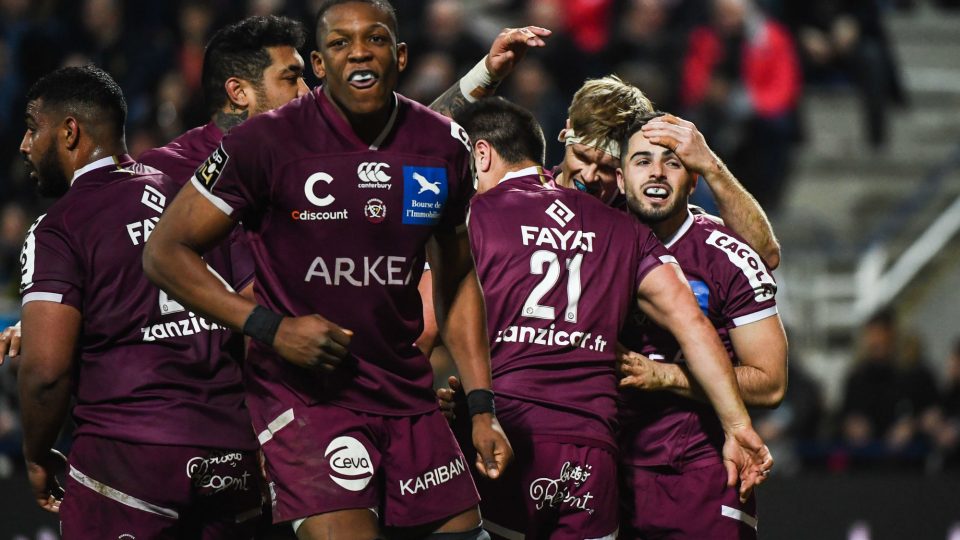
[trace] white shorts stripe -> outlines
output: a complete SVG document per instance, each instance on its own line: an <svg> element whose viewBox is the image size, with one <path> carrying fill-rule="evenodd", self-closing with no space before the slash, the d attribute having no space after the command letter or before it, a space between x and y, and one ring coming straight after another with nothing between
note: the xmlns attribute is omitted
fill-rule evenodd
<svg viewBox="0 0 960 540"><path fill-rule="evenodd" d="M196 189L209 201L221 211L228 216L232 216L234 210L226 201L210 192L210 191L197 180L195 176L191 176L191 181Z"/></svg>
<svg viewBox="0 0 960 540"><path fill-rule="evenodd" d="M489 532L510 540L525 540L525 536L524 534L507 528L492 522L485 518L482 522L483 529Z"/></svg>
<svg viewBox="0 0 960 540"><path fill-rule="evenodd" d="M605 536L599 538L589 539L584 539L587 540L616 540L619 529L615 529L613 532Z"/></svg>
<svg viewBox="0 0 960 540"><path fill-rule="evenodd" d="M57 303L62 303L63 295L58 293L40 292L32 292L24 295L22 301L22 306L33 301L47 301Z"/></svg>
<svg viewBox="0 0 960 540"><path fill-rule="evenodd" d="M179 519L178 513L174 510L158 506L128 495L89 477L84 474L71 465L69 475L79 483L95 491L108 498L125 505L136 509L173 519Z"/></svg>
<svg viewBox="0 0 960 540"><path fill-rule="evenodd" d="M725 505L721 505L721 515L743 522L755 530L757 529L758 519L740 510Z"/></svg>
<svg viewBox="0 0 960 540"><path fill-rule="evenodd" d="M735 326L740 327L778 314L777 306L772 306L772 307L753 313L741 316L733 319L732 322Z"/></svg>
<svg viewBox="0 0 960 540"><path fill-rule="evenodd" d="M267 429L258 434L258 442L262 445L271 440L274 434L294 420L294 412L292 408L281 414L267 425Z"/></svg>

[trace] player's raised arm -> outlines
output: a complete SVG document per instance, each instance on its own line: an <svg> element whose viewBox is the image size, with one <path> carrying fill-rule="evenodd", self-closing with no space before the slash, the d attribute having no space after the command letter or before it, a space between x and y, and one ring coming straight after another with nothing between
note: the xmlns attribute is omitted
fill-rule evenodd
<svg viewBox="0 0 960 540"><path fill-rule="evenodd" d="M759 204L707 144L703 136L693 123L669 114L666 114L647 123L642 129L644 136L654 143L672 149L687 170L703 177L713 191L723 222L754 248L771 269L776 269L780 261L780 247L768 218Z"/></svg>
<svg viewBox="0 0 960 540"><path fill-rule="evenodd" d="M692 374L702 386L721 422L727 439L722 452L728 471L728 484L732 486L739 475L741 498L745 498L753 487L764 480L765 474L773 464L769 451L755 431L739 393L735 376L724 349L713 327L700 310L677 265L667 264L652 270L642 281L637 292L640 308L658 324L666 328L674 335L682 350Z"/></svg>
<svg viewBox="0 0 960 540"><path fill-rule="evenodd" d="M434 297L441 337L455 361L467 398L473 425L473 441L478 453L477 468L485 476L497 479L513 457L513 451L494 414L489 347L484 303L465 228L461 227L457 230L440 230L435 234L434 251L430 256L434 278Z"/></svg>
<svg viewBox="0 0 960 540"><path fill-rule="evenodd" d="M501 31L492 43L489 53L469 72L448 89L431 104L429 108L451 118L467 104L494 94L501 81L511 73L514 67L524 56L528 48L545 46L545 39L553 33L549 29L533 26L520 28L506 28Z"/></svg>

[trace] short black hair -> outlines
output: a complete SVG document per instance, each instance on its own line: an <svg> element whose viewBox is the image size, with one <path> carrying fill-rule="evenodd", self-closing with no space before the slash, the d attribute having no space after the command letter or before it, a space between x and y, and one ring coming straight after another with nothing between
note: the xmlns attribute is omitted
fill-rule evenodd
<svg viewBox="0 0 960 540"><path fill-rule="evenodd" d="M398 22L395 8L386 0L324 0L319 7L315 19L314 31L317 50L322 50L322 42L320 30L322 19L328 10L336 6L349 3L362 3L374 6L381 10L388 15L390 29L394 34L395 38L399 41L398 28Z"/></svg>
<svg viewBox="0 0 960 540"><path fill-rule="evenodd" d="M544 164L546 144L542 128L530 111L501 97L493 97L479 100L467 106L455 116L456 122L463 127L471 141L487 140L503 159L510 164L516 164L528 160L540 164Z"/></svg>
<svg viewBox="0 0 960 540"><path fill-rule="evenodd" d="M26 96L28 102L42 100L44 109L50 111L55 110L63 114L80 115L86 121L104 125L112 129L115 135L123 136L127 110L127 106L122 90L115 80L105 71L93 65L60 68L42 77L31 87Z"/></svg>
<svg viewBox="0 0 960 540"><path fill-rule="evenodd" d="M255 85L261 84L264 70L271 65L272 61L267 47L288 46L298 49L304 46L306 38L306 32L302 24L290 18L271 15L269 16L253 16L219 30L213 35L206 48L203 62L202 83L203 93L209 113L213 113L222 108L228 99L224 86L226 80L232 77L241 78Z"/></svg>
<svg viewBox="0 0 960 540"><path fill-rule="evenodd" d="M628 144L632 136L642 129L642 127L652 120L664 116L665 112L655 110L635 117L627 126L623 132L620 144L620 154L621 163L626 166L628 155Z"/></svg>

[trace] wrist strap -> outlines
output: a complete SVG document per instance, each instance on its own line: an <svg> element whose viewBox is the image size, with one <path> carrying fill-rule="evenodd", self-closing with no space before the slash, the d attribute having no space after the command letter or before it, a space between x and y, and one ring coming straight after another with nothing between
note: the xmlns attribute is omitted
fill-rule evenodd
<svg viewBox="0 0 960 540"><path fill-rule="evenodd" d="M500 80L495 80L493 76L486 68L486 55L465 76L460 79L460 89L461 93L468 102L474 102L481 98L489 96L500 85Z"/></svg>
<svg viewBox="0 0 960 540"><path fill-rule="evenodd" d="M257 305L248 317L243 326L243 334L266 344L272 346L278 329L283 318L283 316L259 305Z"/></svg>
<svg viewBox="0 0 960 540"><path fill-rule="evenodd" d="M494 392L489 389L476 389L467 394L467 402L469 413L471 417L477 414L488 413L495 415Z"/></svg>

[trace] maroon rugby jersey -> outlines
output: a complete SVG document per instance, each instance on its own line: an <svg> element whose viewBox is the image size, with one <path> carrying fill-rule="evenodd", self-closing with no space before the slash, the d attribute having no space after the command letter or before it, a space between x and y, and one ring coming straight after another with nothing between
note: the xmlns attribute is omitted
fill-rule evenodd
<svg viewBox="0 0 960 540"><path fill-rule="evenodd" d="M680 264L702 310L715 327L733 363L737 364L729 334L730 330L777 314L775 299L776 285L771 273L762 260L742 239L711 216L691 213L676 234L664 243ZM721 425L711 406L666 392L646 392L635 390L621 391L621 442L622 458L625 462L642 466L670 466L680 470L687 464L706 458L719 458L724 440ZM638 312L633 312L620 335L621 342L628 348L661 362L683 363L681 349L670 332L658 326Z"/></svg>
<svg viewBox="0 0 960 540"><path fill-rule="evenodd" d="M242 347L241 335L228 342L231 333L189 312L147 280L142 270L142 247L163 210L181 187L158 171L135 162L128 156L101 159L76 171L71 188L30 228L21 257L23 302L52 301L76 307L83 315L76 388L76 404L73 410L78 435L87 434L132 442L251 449L257 447L244 404L240 367L235 360ZM228 267L219 269L224 283L238 283Z"/></svg>
<svg viewBox="0 0 960 540"><path fill-rule="evenodd" d="M192 183L216 206L248 229L256 266L255 291L258 303L289 317L316 313L354 332L348 360L331 375L302 369L285 361L267 347L255 342L248 356L252 397L284 396L290 391L305 403L329 402L363 412L391 415L421 414L435 409L430 364L413 344L422 330L422 308L417 286L425 263L424 245L438 227L453 229L464 222L466 204L472 192L465 133L457 124L401 96L396 96L390 121L373 145L363 143L319 88L275 111L256 116L230 131L221 145L197 171Z"/></svg>
<svg viewBox="0 0 960 540"><path fill-rule="evenodd" d="M138 162L162 171L179 188L186 184L199 166L218 147L223 136L222 132L213 121L205 125L190 130L163 146L146 151L139 157ZM246 287L253 280L254 272L253 258L242 228L237 227L223 244L204 255L204 260L218 272L230 265L230 272L238 279L233 285L238 292ZM242 356L238 356L238 361L242 360Z"/></svg>
<svg viewBox="0 0 960 540"><path fill-rule="evenodd" d="M616 412L615 348L617 336L643 278L665 260L673 260L649 228L629 216L609 208L588 194L556 187L542 169L535 167L507 175L496 187L475 197L470 205L469 235L485 298L495 391L501 396L539 405L545 412L532 421L532 434L591 438L615 447L612 428Z"/></svg>

